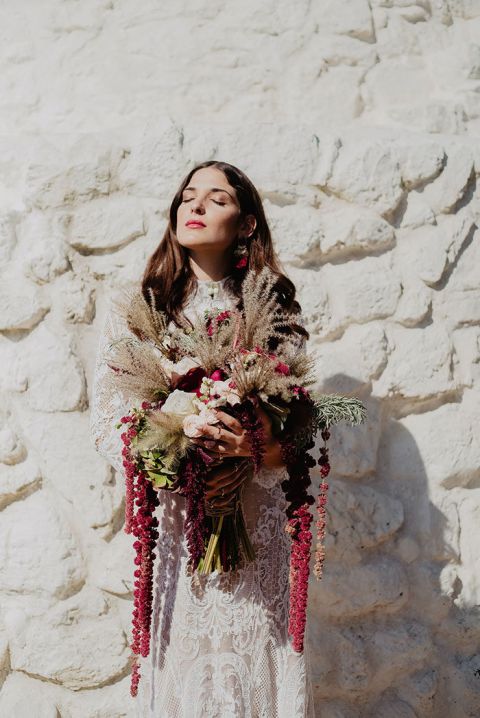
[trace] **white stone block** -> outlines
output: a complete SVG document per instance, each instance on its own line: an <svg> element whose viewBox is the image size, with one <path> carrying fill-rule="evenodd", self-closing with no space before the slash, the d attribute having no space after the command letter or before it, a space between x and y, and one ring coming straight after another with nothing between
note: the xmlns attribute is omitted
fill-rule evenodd
<svg viewBox="0 0 480 718"><path fill-rule="evenodd" d="M0 214L0 269L2 270L7 267L13 253L17 241L15 229L14 218L10 213L5 212Z"/></svg>
<svg viewBox="0 0 480 718"><path fill-rule="evenodd" d="M71 216L67 241L76 249L81 252L86 253L102 250L116 250L145 234L142 203L136 198L125 195L114 195L107 198L100 198L85 204L79 205Z"/></svg>
<svg viewBox="0 0 480 718"><path fill-rule="evenodd" d="M0 695L0 709L3 715L18 718L58 718L58 706L47 697L42 694L42 688L37 685L29 686L26 691L24 685L19 686L9 681L3 689Z"/></svg>
<svg viewBox="0 0 480 718"><path fill-rule="evenodd" d="M313 207L308 206L288 205L281 208L266 198L264 202L265 210L277 252L288 262L300 267L314 265L319 262L321 255L320 243L322 236L318 210Z"/></svg>
<svg viewBox="0 0 480 718"><path fill-rule="evenodd" d="M443 146L439 143L429 141L423 136L411 136L409 137L401 137L395 144L395 151L400 163L402 179L404 184L409 190L434 180L442 171L447 160Z"/></svg>
<svg viewBox="0 0 480 718"><path fill-rule="evenodd" d="M438 178L424 188L423 195L425 200L436 214L450 212L465 193L473 168L473 158L470 150L467 145L459 145L457 146L452 146L447 153L446 165Z"/></svg>
<svg viewBox="0 0 480 718"><path fill-rule="evenodd" d="M480 377L480 327L475 326L469 327L468 326L455 330L452 334L452 338L455 351L454 362L455 360L455 375L459 385L471 387L478 384Z"/></svg>
<svg viewBox="0 0 480 718"><path fill-rule="evenodd" d="M114 526L122 517L122 504L124 493L124 478L116 474L107 463L94 449L89 437L89 420L86 413L61 413L41 414L24 411L22 415L23 426L28 431L30 446L38 458L45 482L53 486L72 507L84 527L88 526L97 529L103 538L109 538L114 530Z"/></svg>
<svg viewBox="0 0 480 718"><path fill-rule="evenodd" d="M422 476L427 477L431 491L440 486L450 488L456 486L467 486L472 482L477 481L480 474L480 443L476 429L477 421L478 395L474 392L465 390L463 401L459 403L447 403L432 411L407 416L393 423L392 428L381 442L378 470L383 472L394 481L409 477L414 481L420 481Z"/></svg>
<svg viewBox="0 0 480 718"><path fill-rule="evenodd" d="M328 258L332 255L336 257L362 254L392 248L395 243L395 234L392 226L373 211L344 202L335 200L326 200L321 206L316 221L320 223L322 255Z"/></svg>
<svg viewBox="0 0 480 718"><path fill-rule="evenodd" d="M406 328L392 324L386 328L386 332L390 350L388 363L380 378L372 382L372 395L378 398L401 399L425 399L443 393L452 391L457 386L451 371L452 347L451 340L445 328L441 325L432 324L423 328Z"/></svg>
<svg viewBox="0 0 480 718"><path fill-rule="evenodd" d="M0 279L0 304L1 308L0 317L0 331L11 330L21 330L30 329L37 325L49 310L50 304L47 298L26 280L20 282L14 278L11 268L8 276L5 272Z"/></svg>
<svg viewBox="0 0 480 718"><path fill-rule="evenodd" d="M13 465L23 460L26 456L26 450L24 444L18 436L14 429L10 424L10 418L7 414L6 421L0 424L0 462L4 464Z"/></svg>
<svg viewBox="0 0 480 718"><path fill-rule="evenodd" d="M394 149L384 142L353 135L342 140L342 146L327 185L328 189L340 198L361 205L372 208L382 216L387 217L393 213L399 205L404 193L401 182L401 169Z"/></svg>
<svg viewBox="0 0 480 718"><path fill-rule="evenodd" d="M406 327L413 327L426 320L431 310L432 304L432 290L421 281L406 274L402 277L402 293L394 316L394 320Z"/></svg>
<svg viewBox="0 0 480 718"><path fill-rule="evenodd" d="M328 560L349 562L363 555L367 555L367 550L384 543L400 529L404 520L404 514L401 502L368 486L355 486L337 479L332 479L328 492L328 514L327 527L329 538L327 549Z"/></svg>
<svg viewBox="0 0 480 718"><path fill-rule="evenodd" d="M408 195L406 202L406 208L401 220L401 228L407 228L414 229L426 225L435 224L435 216L433 210L423 201L421 193L413 190Z"/></svg>
<svg viewBox="0 0 480 718"><path fill-rule="evenodd" d="M84 580L85 574L82 558L77 543L67 522L55 505L54 495L41 490L23 501L15 502L3 510L0 526L0 545L3 559L0 568L0 591L18 592L59 599L64 598L79 587Z"/></svg>
<svg viewBox="0 0 480 718"><path fill-rule="evenodd" d="M340 340L313 345L309 350L315 358L315 373L318 390L324 389L329 392L341 393L358 392L361 388L367 387L373 378L377 378L386 366L388 345L382 323L377 320L360 325L353 324L346 328ZM312 344L316 339L312 336Z"/></svg>
<svg viewBox="0 0 480 718"><path fill-rule="evenodd" d="M58 294L61 299L63 316L68 323L74 324L83 323L90 324L95 316L95 309L94 288L81 279L69 277L68 280L58 285Z"/></svg>
<svg viewBox="0 0 480 718"><path fill-rule="evenodd" d="M113 170L118 165L122 152L119 148L105 149L105 138L67 133L63 136L56 135L53 142L46 140L44 135L39 137L32 154L27 155L27 164L25 176L25 200L28 205L42 209L68 207L79 201L87 201L102 195L106 196L111 191Z"/></svg>
<svg viewBox="0 0 480 718"><path fill-rule="evenodd" d="M386 613L398 611L408 600L408 580L402 565L385 557L380 557L375 562L346 567L345 565L328 564L328 557L325 562L324 576L317 582L312 580L309 590L309 598L316 615L334 618L349 618L366 615L376 611Z"/></svg>
<svg viewBox="0 0 480 718"><path fill-rule="evenodd" d="M134 537L120 530L111 541L107 542L99 540L93 552L90 567L90 579L97 587L116 595L126 596L133 591L133 576L135 552L133 548Z"/></svg>
<svg viewBox="0 0 480 718"><path fill-rule="evenodd" d="M181 127L161 116L155 119L155 127L144 127L129 133L129 142L123 153L122 160L118 168L117 182L122 189L133 195L142 197L156 197L171 196L186 174L185 161L182 149L184 143L188 146L190 135L187 118L186 127ZM201 162L208 155L208 151L201 158Z"/></svg>
<svg viewBox="0 0 480 718"><path fill-rule="evenodd" d="M431 88L431 77L421 56L411 54L403 57L403 61L399 62L397 57L385 57L373 67L366 77L364 93L368 107L387 107L389 112L396 107L404 108L415 102L416 98L425 97ZM409 41L405 38L400 38L404 43Z"/></svg>
<svg viewBox="0 0 480 718"><path fill-rule="evenodd" d="M50 282L56 277L67 271L69 264L67 256L67 246L65 242L65 223L63 218L53 218L43 212L34 210L25 217L18 229L19 248L21 252L23 268L26 276L33 281L39 284L44 284Z"/></svg>
<svg viewBox="0 0 480 718"><path fill-rule="evenodd" d="M394 313L401 293L399 277L392 266L391 256L386 255L378 257L368 257L338 265L325 265L318 271L292 269L289 273L300 288L300 300L308 328L316 338L327 339L339 338L348 325L355 323L363 323L387 317Z"/></svg>
<svg viewBox="0 0 480 718"><path fill-rule="evenodd" d="M405 620L399 623L376 630L368 643L368 649L375 674L375 679L378 687L387 688L401 676L423 667L424 663L429 657L433 647L428 629L419 622Z"/></svg>
<svg viewBox="0 0 480 718"><path fill-rule="evenodd" d="M12 466L0 466L0 509L22 497L35 488L39 488L41 481L41 474L35 460L29 457L24 461Z"/></svg>
<svg viewBox="0 0 480 718"><path fill-rule="evenodd" d="M419 671L405 678L401 685L397 689L398 697L409 703L418 714L427 718L432 715L435 709L434 700L438 685L438 675L434 668L426 668L428 669Z"/></svg>
<svg viewBox="0 0 480 718"><path fill-rule="evenodd" d="M98 686L122 677L128 666L129 654L128 640L121 627L115 612L100 594L92 590L87 590L57 604L43 615L29 618L24 632L25 640L21 642L15 632L10 635L11 658L12 670L20 670L38 676L45 680L57 682L73 691Z"/></svg>
<svg viewBox="0 0 480 718"><path fill-rule="evenodd" d="M351 706L347 706L343 703L339 703L338 701L334 701L336 702L321 703L320 708L322 712L322 718L359 718L359 714L357 710L353 709Z"/></svg>
<svg viewBox="0 0 480 718"><path fill-rule="evenodd" d="M69 338L61 335L42 324L35 332L30 334L22 343L14 370L15 374L27 377L28 387L25 397L29 406L35 410L44 412L71 411L86 408L86 384L82 365L73 351Z"/></svg>
<svg viewBox="0 0 480 718"><path fill-rule="evenodd" d="M130 680L129 676L104 687L77 691L68 689L49 681L41 680L28 676L19 670L9 673L0 693L0 714L17 718L49 718L50 706L55 706L54 718L60 715L64 718L133 718L135 710L135 704L129 693ZM17 706L26 707L26 713L15 712Z"/></svg>
<svg viewBox="0 0 480 718"><path fill-rule="evenodd" d="M470 240L475 228L474 218L470 210L466 208L457 214L440 219L438 225L426 225L412 231L407 231L399 238L395 253L397 262L402 266L405 274L416 276L429 286L434 286L447 276L459 255Z"/></svg>
<svg viewBox="0 0 480 718"><path fill-rule="evenodd" d="M403 701L386 698L377 704L376 704L373 710L375 711L374 715L383 716L391 718L418 718L412 707L407 703Z"/></svg>
<svg viewBox="0 0 480 718"><path fill-rule="evenodd" d="M333 0L322 0L313 7L314 16L318 21L320 30L322 34L335 33L347 35L361 40L367 42L374 42L375 36L369 3L365 0L352 0L349 5L348 12L338 12L338 7Z"/></svg>

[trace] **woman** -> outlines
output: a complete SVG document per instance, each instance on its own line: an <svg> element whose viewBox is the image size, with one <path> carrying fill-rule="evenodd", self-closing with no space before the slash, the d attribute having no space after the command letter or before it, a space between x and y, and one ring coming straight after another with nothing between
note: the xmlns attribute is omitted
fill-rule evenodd
<svg viewBox="0 0 480 718"><path fill-rule="evenodd" d="M205 427L198 443L218 460L209 475L205 500L217 509L227 508L239 487L243 484L243 506L247 528L257 559L234 572L188 575L188 552L183 533L186 500L178 494L160 490L159 527L151 653L141 666L142 679L135 703L138 716L157 718L300 718L314 716L306 656L294 652L287 632L288 608L289 539L284 529L286 501L280 484L286 476L278 442L273 439L267 415L260 413L266 436L264 467L252 478L248 470L248 459L227 462L222 459L251 456L248 440L239 422L218 409L220 424ZM251 181L236 166L212 160L193 168L182 183L171 204L170 221L162 241L148 262L141 286L146 297L154 295L157 308L166 311L172 323L183 327L194 314L213 307L222 309L240 306L241 283L248 269L261 270L266 264L276 276L277 301L292 313L300 314L293 284L281 272L260 198ZM131 405L128 397L112 391L106 377L109 370L102 359L103 347L128 332L119 317L110 312L98 356L92 408L92 433L97 448L117 470L122 471L121 446L115 424ZM308 337L299 316L298 335L300 350Z"/></svg>

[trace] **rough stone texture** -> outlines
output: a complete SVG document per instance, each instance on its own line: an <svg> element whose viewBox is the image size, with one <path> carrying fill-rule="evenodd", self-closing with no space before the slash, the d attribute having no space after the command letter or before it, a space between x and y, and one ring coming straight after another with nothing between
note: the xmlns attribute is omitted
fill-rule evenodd
<svg viewBox="0 0 480 718"><path fill-rule="evenodd" d="M93 590L87 590L59 603L43 615L25 620L19 631L19 609L6 612L5 621L9 639L12 669L47 679L75 690L100 686L123 677L128 669L129 657L128 641L115 610L110 608L108 599ZM109 660L104 660L104 652L108 652ZM101 635L101 647L99 641Z"/></svg>
<svg viewBox="0 0 480 718"><path fill-rule="evenodd" d="M311 584L309 623L317 713L322 718L458 718L480 715L479 553L480 459L478 420L480 369L480 194L480 7L476 0L378 0L240 3L152 3L45 0L41 3L4 3L0 11L0 394L0 715L15 718L131 718L134 714L127 673L133 565L131 539L122 533L123 481L94 451L88 436L88 404L95 351L109 293L114 286L138 277L163 233L174 191L192 164L216 157L240 166L258 186L281 260L298 289L316 363L318 389L358 395L368 407L368 423L357 428L336 427L330 439L332 465L324 578Z"/></svg>

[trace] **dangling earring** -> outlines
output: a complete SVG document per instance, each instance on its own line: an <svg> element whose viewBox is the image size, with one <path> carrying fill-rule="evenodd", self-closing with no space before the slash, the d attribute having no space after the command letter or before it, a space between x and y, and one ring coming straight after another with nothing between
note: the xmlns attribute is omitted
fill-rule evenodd
<svg viewBox="0 0 480 718"><path fill-rule="evenodd" d="M235 269L243 269L247 264L249 251L245 241L246 240L240 241L240 239L233 253L238 260L235 265Z"/></svg>

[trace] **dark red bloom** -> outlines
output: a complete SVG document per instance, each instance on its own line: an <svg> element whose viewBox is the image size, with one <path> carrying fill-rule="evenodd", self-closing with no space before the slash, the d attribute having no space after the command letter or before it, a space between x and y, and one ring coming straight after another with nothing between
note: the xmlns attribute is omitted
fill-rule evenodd
<svg viewBox="0 0 480 718"><path fill-rule="evenodd" d="M181 376L174 382L173 389L178 389L187 392L194 392L199 389L203 378L207 376L205 370L200 367L193 367L185 374Z"/></svg>

